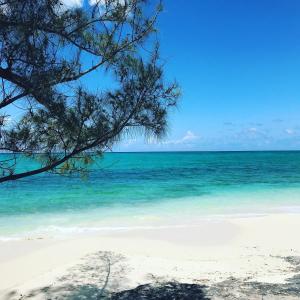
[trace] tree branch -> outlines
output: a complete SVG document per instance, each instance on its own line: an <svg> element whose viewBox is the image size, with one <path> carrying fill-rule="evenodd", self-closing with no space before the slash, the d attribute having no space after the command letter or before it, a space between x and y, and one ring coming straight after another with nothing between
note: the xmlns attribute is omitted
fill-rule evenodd
<svg viewBox="0 0 300 300"><path fill-rule="evenodd" d="M24 93L21 93L13 97L7 97L3 99L0 103L0 109L4 108L4 107L9 105L10 104L11 104L17 100L22 98L28 95L28 93L26 92L22 92Z"/></svg>

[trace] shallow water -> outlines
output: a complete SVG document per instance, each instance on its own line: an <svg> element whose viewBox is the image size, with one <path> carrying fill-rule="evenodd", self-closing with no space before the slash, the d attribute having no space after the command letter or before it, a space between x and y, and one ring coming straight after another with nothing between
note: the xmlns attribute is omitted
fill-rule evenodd
<svg viewBox="0 0 300 300"><path fill-rule="evenodd" d="M185 152L151 153L107 153L92 166L88 179L83 179L78 176L67 177L51 174L44 174L0 185L0 235L2 239L46 233L55 234L102 230L114 230L128 228L150 226L183 226L191 219L201 216L221 215L225 216L255 214L284 211L295 212L300 210L300 152ZM18 168L27 170L35 163L24 159Z"/></svg>

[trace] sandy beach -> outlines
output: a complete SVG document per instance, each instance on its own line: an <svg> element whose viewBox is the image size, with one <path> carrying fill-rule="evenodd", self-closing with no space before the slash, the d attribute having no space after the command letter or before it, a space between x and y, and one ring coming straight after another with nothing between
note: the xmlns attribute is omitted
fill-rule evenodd
<svg viewBox="0 0 300 300"><path fill-rule="evenodd" d="M298 232L300 225L300 216L296 214L281 214L225 218L217 217L194 220L186 226L169 226L148 229L122 230L106 233L98 233L57 238L49 236L29 237L24 240L1 242L0 253L0 299L80 299L80 295L90 295L87 299L93 299L91 295L95 289L101 290L104 285L106 290L115 292L133 288L142 284L174 281L203 285L206 293L213 299L300 299L300 280L300 240Z"/></svg>
<svg viewBox="0 0 300 300"><path fill-rule="evenodd" d="M300 88L299 81L300 59L300 1L255 0L251 1L89 0L0 0L0 300L300 300Z"/></svg>

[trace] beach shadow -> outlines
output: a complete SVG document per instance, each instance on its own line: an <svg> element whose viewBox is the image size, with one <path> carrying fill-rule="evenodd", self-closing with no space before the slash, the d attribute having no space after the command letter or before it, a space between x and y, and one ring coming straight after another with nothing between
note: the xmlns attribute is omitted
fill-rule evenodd
<svg viewBox="0 0 300 300"><path fill-rule="evenodd" d="M207 287L201 285L195 284L190 284L175 282L168 282L164 283L149 284L141 285L133 289L117 293L111 296L110 300L172 300L207 300L211 299L206 296L205 288Z"/></svg>
<svg viewBox="0 0 300 300"><path fill-rule="evenodd" d="M173 280L166 280L163 278L157 278L150 274L149 281L152 283L140 285L132 289L128 289L128 284L126 276L130 270L124 257L110 252L98 252L84 258L80 264L70 269L65 276L59 278L49 286L34 290L25 295L20 295L16 291L12 291L6 295L6 297L0 299L11 300L43 299L52 300L80 300L84 299L109 300L215 300L225 299L230 300L284 300L300 299L300 257L295 256L283 257L277 257L289 262L294 271L294 276L288 279L285 283L277 284L249 281L244 279L231 277L221 282L207 286L196 284L181 283Z"/></svg>
<svg viewBox="0 0 300 300"><path fill-rule="evenodd" d="M143 300L147 299L152 300L191 300L210 300L205 295L205 286L194 284L181 283L173 281L166 282L163 278L153 278L149 279L152 283L139 286L133 289L128 289L126 275L129 270L124 257L110 252L98 252L84 258L81 263L70 269L65 276L59 278L51 285L31 291L25 295L21 295L15 291L13 291L7 294L5 300L26 300L30 299L65 300L80 300L84 299L109 300Z"/></svg>
<svg viewBox="0 0 300 300"><path fill-rule="evenodd" d="M269 300L300 299L300 256L289 256L287 257L278 257L279 259L283 259L290 263L293 268L293 271L295 275L287 279L285 283L269 283L243 280L238 278L231 277L221 282L211 285L208 290L208 295L214 299L222 299L224 298L228 300Z"/></svg>
<svg viewBox="0 0 300 300"><path fill-rule="evenodd" d="M300 299L300 275L295 275L286 282L288 283L278 284L274 284L259 282L249 282L233 277L226 280L213 285L209 287L208 292L208 296L212 299L243 300L267 300L271 299L273 300L296 299Z"/></svg>
<svg viewBox="0 0 300 300"><path fill-rule="evenodd" d="M31 291L25 295L21 295L14 291L10 292L2 299L9 300L45 299L49 300L60 299L76 300L83 299L109 299L111 293L124 289L126 285L126 277L125 275L128 269L124 257L110 252L97 252L82 259L83 262L69 269L65 276L58 278L53 284L37 289Z"/></svg>

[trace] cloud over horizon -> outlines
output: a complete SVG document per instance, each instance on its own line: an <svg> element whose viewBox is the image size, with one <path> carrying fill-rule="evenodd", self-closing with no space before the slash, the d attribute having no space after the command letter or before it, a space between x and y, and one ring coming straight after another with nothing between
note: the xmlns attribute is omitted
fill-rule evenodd
<svg viewBox="0 0 300 300"><path fill-rule="evenodd" d="M281 122L274 127L272 119L269 123L253 122L241 123L223 122L223 130L210 131L204 132L201 136L193 130L189 129L180 137L170 137L169 139L159 140L152 138L145 141L141 138L130 139L126 140L119 145L118 150L123 151L215 151L219 150L223 151L238 150L279 150L286 149L295 150L300 147L300 132L296 125L285 127L286 124Z"/></svg>
<svg viewBox="0 0 300 300"><path fill-rule="evenodd" d="M172 144L174 145L185 144L189 144L199 139L200 137L198 136L190 130L188 130L185 135L181 138L176 140L171 140L163 141L162 144L168 145Z"/></svg>

